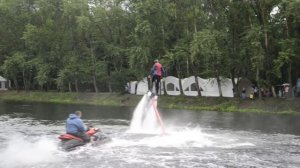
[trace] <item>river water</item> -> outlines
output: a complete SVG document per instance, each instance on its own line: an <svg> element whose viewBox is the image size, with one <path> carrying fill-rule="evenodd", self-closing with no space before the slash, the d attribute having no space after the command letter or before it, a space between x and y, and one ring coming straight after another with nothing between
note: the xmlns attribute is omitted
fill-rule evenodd
<svg viewBox="0 0 300 168"><path fill-rule="evenodd" d="M222 167L278 167L287 168L300 167L300 116L293 116L263 114L208 112L162 109L158 108L165 127L165 134L144 132L134 133L130 132L130 124L135 108L115 107L105 107L70 105L58 105L38 103L23 103L1 102L0 107L0 168L7 168L91 168L184 168L207 167L211 168ZM58 147L58 136L65 131L64 129L65 120L69 113L79 109L84 113L82 118L85 123L99 128L112 138L111 142L96 147L87 145L70 152L61 151Z"/></svg>

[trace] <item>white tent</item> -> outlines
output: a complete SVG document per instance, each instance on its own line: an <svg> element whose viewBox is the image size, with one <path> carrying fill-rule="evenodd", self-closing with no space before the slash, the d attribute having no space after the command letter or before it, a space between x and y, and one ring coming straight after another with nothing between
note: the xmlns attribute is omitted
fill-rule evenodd
<svg viewBox="0 0 300 168"><path fill-rule="evenodd" d="M215 78L205 79L198 77L199 88L202 88L200 89L201 91L201 96L212 97L217 97L221 96L219 94L218 88L217 81Z"/></svg>
<svg viewBox="0 0 300 168"><path fill-rule="evenodd" d="M136 94L139 95L143 95L147 93L148 89L148 83L147 78L144 78L144 79L138 82L137 85Z"/></svg>
<svg viewBox="0 0 300 168"><path fill-rule="evenodd" d="M220 97L217 81L215 78L205 79L198 77L197 76L199 87L201 92L201 96L214 97ZM176 96L181 94L181 92L179 83L179 79L173 76L169 76L162 80L159 92L159 93L164 94L164 87L165 85L166 94L169 95ZM182 92L187 96L199 96L196 83L195 76L190 76L192 77L186 78L181 80L182 88ZM127 84L127 88L129 92L129 93L133 94L142 95L146 94L148 90L148 83L147 78L144 78L144 79L138 82L136 81L132 81L128 83ZM223 97L234 97L233 92L233 85L231 79L227 78L222 78L221 81L221 88ZM156 87L152 87L153 90Z"/></svg>
<svg viewBox="0 0 300 168"><path fill-rule="evenodd" d="M7 80L1 76L0 77L0 90L7 90L6 84Z"/></svg>
<svg viewBox="0 0 300 168"><path fill-rule="evenodd" d="M190 76L190 77L182 79L181 81L182 85L182 88L184 95L189 96L198 96L198 92L196 84L195 76Z"/></svg>
<svg viewBox="0 0 300 168"><path fill-rule="evenodd" d="M201 92L201 96L214 97L218 97L220 96L218 87L217 80L214 78L205 79L198 77L198 81L200 90L202 90ZM221 81L221 89L223 97L234 97L233 92L233 85L230 79L226 78L222 78Z"/></svg>
<svg viewBox="0 0 300 168"><path fill-rule="evenodd" d="M149 89L148 86L148 82L147 78L144 78L144 79L140 81L137 83L136 94L139 95L143 95L147 93ZM164 94L164 88L163 81L161 81L159 91L158 91L159 93L157 94L162 95ZM154 94L155 90L155 86L152 86L152 90L151 90ZM155 83L152 84L155 85Z"/></svg>
<svg viewBox="0 0 300 168"><path fill-rule="evenodd" d="M167 95L175 95L173 96L179 95L181 94L180 89L179 83L179 79L173 76L170 76L166 77L164 82L165 82L166 91Z"/></svg>
<svg viewBox="0 0 300 168"><path fill-rule="evenodd" d="M221 81L221 88L223 97L234 97L233 88L232 80L228 78L222 78Z"/></svg>
<svg viewBox="0 0 300 168"><path fill-rule="evenodd" d="M135 94L136 93L137 81L132 81L128 82L126 87L128 88L126 88L129 93L131 94Z"/></svg>

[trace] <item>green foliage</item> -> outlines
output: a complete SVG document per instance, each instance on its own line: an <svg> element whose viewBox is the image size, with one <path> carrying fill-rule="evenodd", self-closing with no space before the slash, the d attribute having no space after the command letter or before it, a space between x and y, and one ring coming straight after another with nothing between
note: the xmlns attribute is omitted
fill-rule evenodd
<svg viewBox="0 0 300 168"><path fill-rule="evenodd" d="M233 78L246 77L269 86L288 79L293 83L299 76L300 67L299 48L300 4L299 0L244 1L236 0L187 0L181 1L135 0L97 0L93 1L79 0L31 0L27 1L15 0L0 1L0 74L13 81L16 88L33 89L44 89L75 90L79 91L81 87L92 87L84 90L103 91L122 91L126 82L133 79L138 81L147 74L152 65L154 59L158 58L168 70L168 74L183 78L192 75L197 75L207 78L224 76Z"/></svg>
<svg viewBox="0 0 300 168"><path fill-rule="evenodd" d="M242 39L242 44L244 47L242 51L242 54L245 54L246 56L250 62L254 70L257 68L262 70L264 67L264 59L265 55L260 39L262 38L261 31L259 27L253 27L255 26L251 27L245 32L245 36Z"/></svg>
<svg viewBox="0 0 300 168"><path fill-rule="evenodd" d="M191 44L191 60L194 62L198 61L201 62L202 69L202 73L208 76L205 77L217 77L222 75L226 76L226 69L228 72L228 68L226 68L227 63L227 59L226 55L224 51L224 45L223 40L224 42L225 38L222 32L215 30L209 29L205 29L203 30L198 32L194 34L194 38Z"/></svg>
<svg viewBox="0 0 300 168"><path fill-rule="evenodd" d="M176 44L174 48L167 52L163 58L163 65L167 65L166 68L170 70L168 71L179 72L175 75L181 78L184 77L189 77L187 76L191 75L191 71L192 67L189 67L189 63L191 60L189 56L191 55L189 49L189 41L185 39L180 39ZM195 61L194 63L196 66L198 62ZM193 65L192 62L191 65Z"/></svg>
<svg viewBox="0 0 300 168"><path fill-rule="evenodd" d="M279 77L281 77L281 73L280 71L283 66L287 64L292 63L292 60L296 60L297 46L296 39L283 39L285 40L281 40L279 43L281 47L281 51L279 53L278 58L274 60L274 70L275 74Z"/></svg>
<svg viewBox="0 0 300 168"><path fill-rule="evenodd" d="M14 79L18 77L18 74L20 74L24 68L25 58L24 53L17 52L12 56L5 60L3 66L2 64L2 69L4 73L4 75L8 77L9 78Z"/></svg>
<svg viewBox="0 0 300 168"><path fill-rule="evenodd" d="M133 73L127 70L123 70L125 71L115 72L114 71L111 75L111 78L112 90L116 92L124 92L125 90L126 83L130 81L127 81L133 78L134 80Z"/></svg>

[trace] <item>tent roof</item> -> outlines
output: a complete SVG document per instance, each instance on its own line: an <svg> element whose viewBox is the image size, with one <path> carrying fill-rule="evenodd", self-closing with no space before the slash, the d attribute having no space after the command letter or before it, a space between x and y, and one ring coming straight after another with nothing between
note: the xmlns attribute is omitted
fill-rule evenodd
<svg viewBox="0 0 300 168"><path fill-rule="evenodd" d="M0 81L8 81L6 79L1 76L0 77Z"/></svg>

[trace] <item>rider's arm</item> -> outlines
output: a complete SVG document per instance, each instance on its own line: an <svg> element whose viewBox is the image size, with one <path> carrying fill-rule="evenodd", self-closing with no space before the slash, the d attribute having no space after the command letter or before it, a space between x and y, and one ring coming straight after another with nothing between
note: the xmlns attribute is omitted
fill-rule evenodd
<svg viewBox="0 0 300 168"><path fill-rule="evenodd" d="M81 119L78 119L76 122L77 127L80 132L85 132L86 130L84 124Z"/></svg>
<svg viewBox="0 0 300 168"><path fill-rule="evenodd" d="M150 76L153 77L155 69L155 66L153 66L150 71Z"/></svg>

